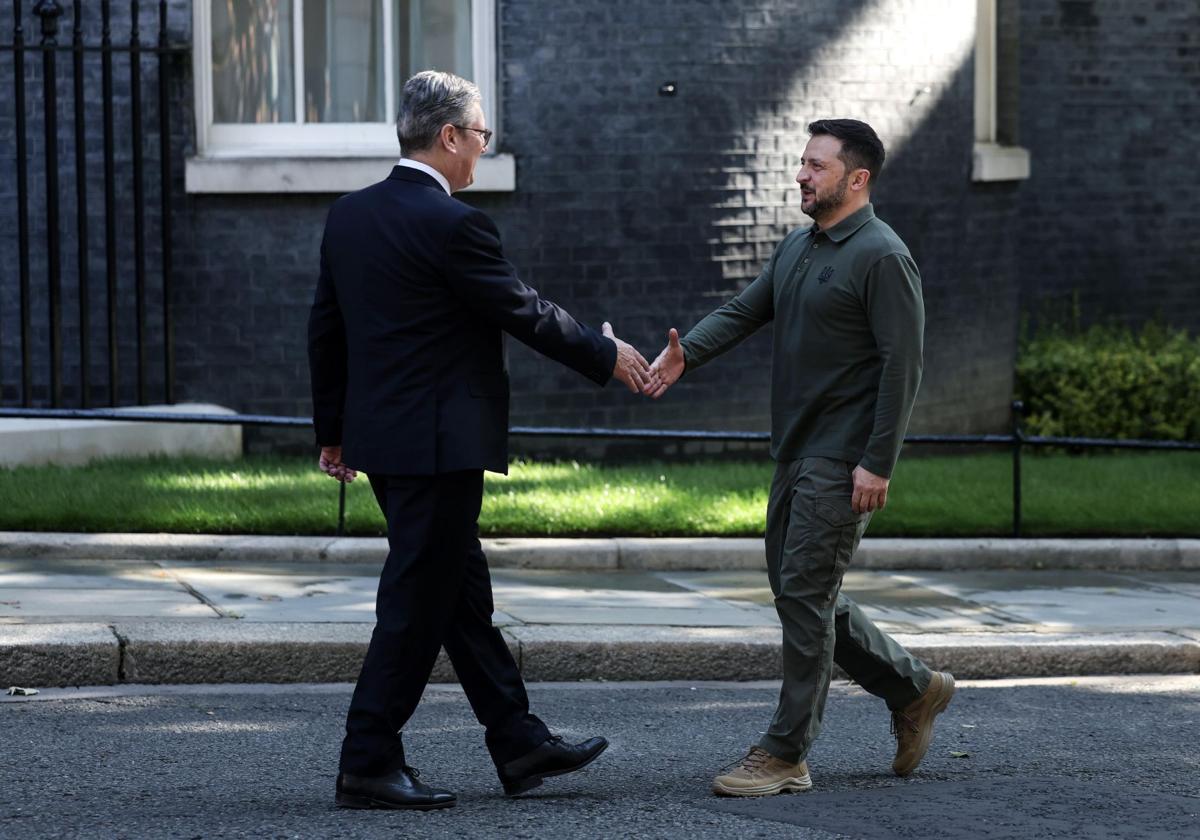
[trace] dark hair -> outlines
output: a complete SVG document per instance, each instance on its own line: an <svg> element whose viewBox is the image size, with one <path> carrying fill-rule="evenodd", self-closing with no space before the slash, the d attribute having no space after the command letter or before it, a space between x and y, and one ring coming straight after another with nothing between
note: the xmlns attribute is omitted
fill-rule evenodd
<svg viewBox="0 0 1200 840"><path fill-rule="evenodd" d="M875 131L866 123L852 119L821 119L808 124L808 131L811 136L827 135L840 139L842 147L838 156L848 169L867 169L870 174L869 184L874 184L877 180L885 158L884 146Z"/></svg>

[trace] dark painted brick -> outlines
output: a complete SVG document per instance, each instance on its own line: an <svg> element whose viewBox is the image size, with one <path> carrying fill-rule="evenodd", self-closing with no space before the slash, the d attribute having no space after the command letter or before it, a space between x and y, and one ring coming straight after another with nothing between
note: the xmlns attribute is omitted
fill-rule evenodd
<svg viewBox="0 0 1200 840"><path fill-rule="evenodd" d="M865 116L889 144L889 161L875 195L876 211L905 238L922 268L928 313L927 372L912 431L978 431L1005 428L1019 315L1058 306L1077 291L1088 315L1139 320L1159 314L1182 327L1199 328L1196 170L1190 158L1198 116L1200 15L1194 2L1001 0L1002 61L1019 67L1019 84L1002 87L1003 131L1032 150L1033 178L1021 184L971 184L973 65L968 49L973 4L952 0L923 3L946 24L942 42L898 38L916 13L910 0L745 0L618 4L595 0L499 0L501 150L517 156L517 192L465 197L497 219L508 255L525 279L594 327L605 319L652 358L672 325L683 330L753 280L781 236L804 221L792 180L811 118L832 115ZM189 196L182 193L182 158L193 149L191 64L183 59L170 89L177 398L220 402L248 412L308 413L304 331L328 196ZM653 403L636 400L614 384L602 390L511 341L514 424L614 425L759 429L768 427L769 327ZM0 111L0 393L7 404L19 398L14 102L6 92ZM132 402L134 357L130 97L127 61L115 62L120 400ZM92 95L86 128L93 393L105 379L105 266L98 61L85 72ZM26 59L33 331L36 348L46 347L45 217L40 60ZM149 384L162 388L156 68L150 61L144 71ZM59 84L62 261L66 326L77 324L74 142L69 60ZM69 334L64 351L68 400L78 399L79 339ZM305 446L302 434L255 432L249 449ZM190 2L171 0L172 39L190 39ZM115 4L114 38L128 38L128 4ZM520 441L525 452L564 451L562 441ZM637 445L595 444L579 451L636 454ZM99 36L98 4L85 4L89 39ZM34 382L43 395L49 374L40 348ZM0 90L11 91L12 63L0 61ZM155 16L144 11L142 40L157 36ZM659 97L658 86L669 79L679 86L676 98ZM12 0L0 0L0 21L11 20ZM675 446L676 453L701 454L714 447ZM38 28L27 11L26 38ZM929 84L924 102L912 94Z"/></svg>

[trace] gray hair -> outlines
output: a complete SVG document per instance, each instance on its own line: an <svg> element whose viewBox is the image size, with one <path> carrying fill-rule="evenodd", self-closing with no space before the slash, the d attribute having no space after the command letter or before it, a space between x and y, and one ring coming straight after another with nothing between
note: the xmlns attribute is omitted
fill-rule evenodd
<svg viewBox="0 0 1200 840"><path fill-rule="evenodd" d="M442 127L447 124L460 125L468 118L468 111L482 100L479 90L474 83L450 73L423 70L406 81L403 87L396 127L402 155L426 150L433 146Z"/></svg>

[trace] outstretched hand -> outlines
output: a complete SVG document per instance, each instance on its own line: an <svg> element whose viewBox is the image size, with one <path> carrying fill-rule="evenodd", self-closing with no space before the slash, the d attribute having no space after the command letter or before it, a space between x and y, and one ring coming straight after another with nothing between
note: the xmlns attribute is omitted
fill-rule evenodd
<svg viewBox="0 0 1200 840"><path fill-rule="evenodd" d="M678 380L684 371L686 365L684 353L679 340L678 330L671 328L668 334L668 343L655 360L651 366L651 373L657 378L657 384L645 393L656 400L672 385Z"/></svg>
<svg viewBox="0 0 1200 840"><path fill-rule="evenodd" d="M646 393L657 385L657 377L651 373L650 367L643 356L633 347L615 336L610 323L606 321L602 326L602 334L613 340L617 347L617 356L612 375L621 381L634 393Z"/></svg>
<svg viewBox="0 0 1200 840"><path fill-rule="evenodd" d="M342 446L327 446L320 449L319 468L329 476L345 483L353 482L357 476L357 472L342 463Z"/></svg>

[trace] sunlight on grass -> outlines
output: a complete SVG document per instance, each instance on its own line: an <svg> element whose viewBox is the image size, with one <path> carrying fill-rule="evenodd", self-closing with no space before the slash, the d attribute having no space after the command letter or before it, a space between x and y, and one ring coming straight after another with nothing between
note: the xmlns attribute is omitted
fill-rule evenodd
<svg viewBox="0 0 1200 840"><path fill-rule="evenodd" d="M174 474L168 473L146 476L142 482L147 486L170 490L209 490L216 491L253 489L257 490L286 489L301 485L319 486L323 482L328 482L329 478L323 475L305 476L298 476L283 472L271 473L239 470L227 473Z"/></svg>
<svg viewBox="0 0 1200 840"><path fill-rule="evenodd" d="M15 530L278 534L333 534L337 521L338 484L315 470L310 459L253 456L233 463L194 458L104 462L81 468L43 467L0 470L0 529ZM573 462L513 462L509 475L487 474L480 530L488 536L758 536L763 533L768 490L775 465L765 460L732 462L647 463L615 466ZM1024 518L1029 535L1200 535L1200 453L1148 452L1074 456L1063 453L1031 454L1024 459ZM870 536L1006 536L1011 530L1011 459L1001 451L962 456L906 454L893 477L888 507L873 518ZM352 535L383 535L385 525L365 477L347 487L346 529Z"/></svg>

